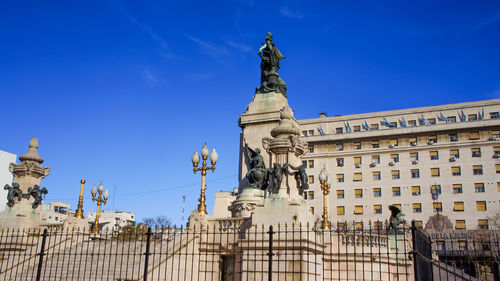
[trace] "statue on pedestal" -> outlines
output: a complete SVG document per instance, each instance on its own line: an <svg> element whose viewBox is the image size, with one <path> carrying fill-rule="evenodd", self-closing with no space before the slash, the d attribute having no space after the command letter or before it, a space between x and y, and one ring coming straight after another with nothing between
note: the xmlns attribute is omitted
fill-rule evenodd
<svg viewBox="0 0 500 281"><path fill-rule="evenodd" d="M41 204L43 199L41 195L45 195L49 192L48 191L45 187L41 189L40 190L40 186L36 185L33 186L35 187L29 187L27 191L27 195L28 197L31 196L34 198L34 202L32 204L32 208L35 209Z"/></svg>
<svg viewBox="0 0 500 281"><path fill-rule="evenodd" d="M278 92L282 94L286 97L286 90L287 88L285 82L279 77L278 72L280 68L280 60L285 58L274 44L272 38L272 34L268 32L265 39L265 43L262 43L262 47L259 49L258 54L261 59L261 83L260 87L257 87L256 92L257 93Z"/></svg>
<svg viewBox="0 0 500 281"><path fill-rule="evenodd" d="M290 165L289 165L291 169L295 170L294 177L296 181L298 190L299 190L299 195L303 195L303 192L309 188L308 182L308 178L304 164L297 167Z"/></svg>
<svg viewBox="0 0 500 281"><path fill-rule="evenodd" d="M20 202L22 198L22 191L19 187L19 184L13 182L11 186L7 184L4 186L4 190L8 190L7 199L7 206L9 207L13 207L15 204L15 198L17 198Z"/></svg>
<svg viewBox="0 0 500 281"><path fill-rule="evenodd" d="M265 168L264 161L259 148L257 148L254 150L248 146L245 140L244 145L247 152L248 157L250 161L250 168L247 173L246 177L250 185L248 186L251 188L262 189L262 190L267 188L268 169Z"/></svg>

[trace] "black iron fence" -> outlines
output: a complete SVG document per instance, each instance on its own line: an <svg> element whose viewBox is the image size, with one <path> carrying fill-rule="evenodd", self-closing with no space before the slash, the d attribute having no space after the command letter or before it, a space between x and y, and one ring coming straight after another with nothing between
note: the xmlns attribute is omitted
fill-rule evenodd
<svg viewBox="0 0 500 281"><path fill-rule="evenodd" d="M498 243L497 236L493 234L468 245L467 251L477 255L458 255L454 252L439 252L457 250L458 240L448 239L443 247L416 228L403 227L388 233L380 227L374 227L370 224L364 227L357 224L341 224L328 230L320 230L308 225L249 226L218 224L199 225L188 228L149 229L144 227L125 228L118 232L95 234L77 230L46 230L42 231L18 230L5 230L0 233L0 280L209 280L433 280L482 280L495 280L495 264L497 269ZM473 248L475 242L483 248ZM420 279L416 276L427 276Z"/></svg>

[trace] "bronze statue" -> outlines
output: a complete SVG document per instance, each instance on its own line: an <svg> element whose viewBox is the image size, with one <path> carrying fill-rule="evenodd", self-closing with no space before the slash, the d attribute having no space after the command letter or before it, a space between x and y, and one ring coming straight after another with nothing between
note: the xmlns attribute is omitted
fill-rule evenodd
<svg viewBox="0 0 500 281"><path fill-rule="evenodd" d="M255 150L251 149L244 140L244 145L247 152L248 157L250 161L250 168L247 173L246 177L249 183L249 187L253 188L266 189L267 187L268 169L266 169L264 163L263 158L260 153L261 153L260 149L256 148Z"/></svg>
<svg viewBox="0 0 500 281"><path fill-rule="evenodd" d="M402 217L406 215L405 214L401 212L401 210L397 207L393 205L391 205L388 207L391 212L391 215L389 220L389 224L387 228L387 230L388 232L392 230L392 232L393 232L397 231L398 227L402 222L403 221Z"/></svg>
<svg viewBox="0 0 500 281"><path fill-rule="evenodd" d="M274 163L272 169L269 169L269 174L271 178L272 186L272 190L269 191L272 193L277 193L281 185L283 174L284 173L286 173L289 165L290 164L286 163L282 166L282 165L278 163Z"/></svg>
<svg viewBox="0 0 500 281"><path fill-rule="evenodd" d="M299 191L299 194L302 195L305 190L309 189L308 181L308 177L307 175L305 166L303 164L297 167L292 166L294 165L289 164L289 167L293 170L298 171L294 173L294 177L297 183L297 187Z"/></svg>
<svg viewBox="0 0 500 281"><path fill-rule="evenodd" d="M19 187L19 184L18 184L14 182L13 181L12 186L9 186L7 183L4 187L4 190L8 190L7 199L7 204L9 207L13 207L15 204L15 198L17 198L20 202L23 196L22 191Z"/></svg>
<svg viewBox="0 0 500 281"><path fill-rule="evenodd" d="M36 185L33 186L35 187L32 187L28 188L28 192L27 195L30 196L30 195L34 198L34 202L32 204L32 208L35 209L40 205L43 199L41 194L45 195L49 192L48 191L45 187L41 189L40 190L40 186Z"/></svg>
<svg viewBox="0 0 500 281"><path fill-rule="evenodd" d="M265 93L274 91L283 94L286 98L286 90L287 88L285 82L279 77L278 72L280 68L280 60L285 58L274 44L272 38L272 34L268 32L265 39L265 43L262 43L262 47L259 49L258 54L261 59L261 85L256 90L257 93Z"/></svg>

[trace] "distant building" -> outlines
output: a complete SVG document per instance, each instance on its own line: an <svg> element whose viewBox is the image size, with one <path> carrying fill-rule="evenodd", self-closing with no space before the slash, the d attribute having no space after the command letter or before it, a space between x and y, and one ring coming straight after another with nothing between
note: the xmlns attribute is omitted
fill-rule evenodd
<svg viewBox="0 0 500 281"><path fill-rule="evenodd" d="M70 210L70 204L62 202L52 202L48 204L42 204L40 210L41 220L47 224L62 225L68 216L74 216L74 211Z"/></svg>
<svg viewBox="0 0 500 281"><path fill-rule="evenodd" d="M5 210L7 201L7 190L4 189L4 186L7 184L11 185L13 181L13 176L9 169L9 164L15 162L17 158L17 155L7 152L0 150L0 212Z"/></svg>
<svg viewBox="0 0 500 281"><path fill-rule="evenodd" d="M225 191L216 192L215 197L214 210L212 216L214 218L226 218L231 217L231 212L227 209L236 198L238 194L238 188L234 188L233 192L229 192Z"/></svg>
<svg viewBox="0 0 500 281"><path fill-rule="evenodd" d="M126 226L131 226L135 225L135 213L117 210L115 211L104 211L100 212L99 223L101 225L103 225L102 230L106 232L112 231L116 231ZM88 212L86 218L91 222L95 221L96 213L94 212Z"/></svg>
<svg viewBox="0 0 500 281"><path fill-rule="evenodd" d="M299 120L303 140L309 143L308 153L301 158L307 167L310 187L304 197L309 202L310 210L317 216L321 215L323 203L318 174L325 167L332 182L329 197L329 219L335 224L342 224L347 221L361 227L363 223L384 221L391 215L388 206L394 204L406 214L405 221L416 220L416 223L425 227L429 218L438 211L449 218L455 229L484 229L490 227L488 218L500 211L500 99L481 101L341 116L327 117L323 114L318 118ZM433 202L430 189L436 189L438 196Z"/></svg>

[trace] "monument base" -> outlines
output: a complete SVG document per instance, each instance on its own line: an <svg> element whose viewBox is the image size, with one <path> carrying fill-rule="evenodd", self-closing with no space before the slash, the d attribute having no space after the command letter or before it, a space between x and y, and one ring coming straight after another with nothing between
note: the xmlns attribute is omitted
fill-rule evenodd
<svg viewBox="0 0 500 281"><path fill-rule="evenodd" d="M314 223L314 216L309 211L305 200L299 203L295 202L291 203L289 198L283 197L277 194L272 194L267 198L263 200L264 206L259 208L256 208L252 217L252 224L257 225L284 225L285 223L289 225L295 224L296 225L302 224L303 226Z"/></svg>
<svg viewBox="0 0 500 281"><path fill-rule="evenodd" d="M0 212L0 228L5 229L14 229L12 228L21 229L28 229L39 228L43 226L40 214L35 210L31 208L31 205L23 204L17 204L12 207L7 207L4 211Z"/></svg>

